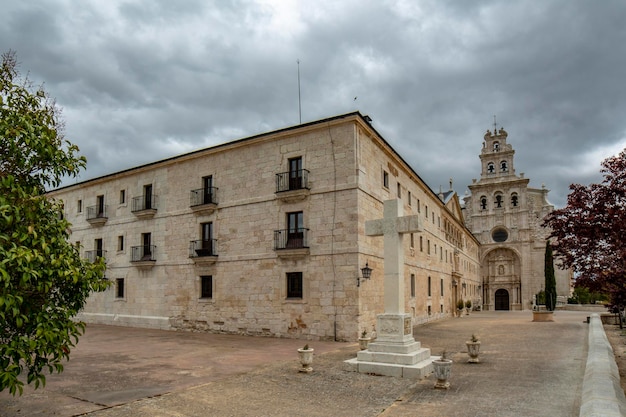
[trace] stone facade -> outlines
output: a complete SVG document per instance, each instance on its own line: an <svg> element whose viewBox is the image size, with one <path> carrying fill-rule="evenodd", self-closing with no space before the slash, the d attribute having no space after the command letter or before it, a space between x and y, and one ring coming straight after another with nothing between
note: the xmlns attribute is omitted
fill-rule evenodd
<svg viewBox="0 0 626 417"><path fill-rule="evenodd" d="M106 276L114 283L107 291L91 295L80 318L88 322L134 326L298 338L316 340L356 340L362 329L375 330L376 315L383 312L383 241L364 234L365 221L382 217L384 200L400 198L406 214L422 214L423 231L405 239L405 302L414 324L454 314L456 298L466 296L461 289L479 292L478 243L464 225L457 194L436 195L360 113L351 113L223 144L50 191L49 197L63 200L67 219L72 223L72 241L79 244L86 257L104 256L107 264ZM371 279L356 281L366 263L373 269Z"/></svg>
<svg viewBox="0 0 626 417"><path fill-rule="evenodd" d="M484 137L483 147L480 155L481 165L481 177L478 181L474 179L469 188L472 194L464 197L464 213L466 226L481 243L480 252L483 308L489 310L525 310L533 307L533 295L544 288L544 261L546 240L551 231L541 226L542 219L555 208L547 200L548 191L543 185L541 189L528 187L529 179L525 178L523 173L516 175L514 165L514 149L507 142L508 133L503 129L492 132L488 130ZM555 268L558 295L568 297L570 293L571 272Z"/></svg>

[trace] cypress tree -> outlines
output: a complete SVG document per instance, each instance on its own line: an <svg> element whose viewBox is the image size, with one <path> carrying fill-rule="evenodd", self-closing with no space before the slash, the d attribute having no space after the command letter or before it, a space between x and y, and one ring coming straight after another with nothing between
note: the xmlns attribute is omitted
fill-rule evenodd
<svg viewBox="0 0 626 417"><path fill-rule="evenodd" d="M554 270L553 255L552 248L549 239L546 244L544 273L545 277L545 303L547 311L553 311L556 306L556 282Z"/></svg>

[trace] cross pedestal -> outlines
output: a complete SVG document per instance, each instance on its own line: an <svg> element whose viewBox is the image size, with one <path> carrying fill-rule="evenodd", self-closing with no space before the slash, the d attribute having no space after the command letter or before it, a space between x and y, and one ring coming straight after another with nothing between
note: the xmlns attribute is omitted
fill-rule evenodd
<svg viewBox="0 0 626 417"><path fill-rule="evenodd" d="M386 200L384 204L384 218L365 222L365 231L367 236L384 236L384 313L377 316L377 340L369 344L368 349L358 352L356 359L351 359L345 362L347 370L391 376L423 378L433 370L430 349L424 348L412 336L412 317L404 312L404 254L403 237L404 233L420 232L419 215L403 216L403 206L401 200Z"/></svg>

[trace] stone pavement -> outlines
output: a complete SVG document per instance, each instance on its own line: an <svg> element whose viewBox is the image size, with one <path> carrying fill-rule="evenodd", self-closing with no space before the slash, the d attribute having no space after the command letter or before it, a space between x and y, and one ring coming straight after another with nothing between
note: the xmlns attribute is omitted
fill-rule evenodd
<svg viewBox="0 0 626 417"><path fill-rule="evenodd" d="M587 312L557 311L553 323L532 323L532 312L475 312L468 316L443 320L414 328L415 338L437 355L445 348L454 360L450 390L433 390L433 376L420 381L345 372L341 369L343 360L354 357L359 346L354 343L309 342L315 350L314 373L299 374L296 349L305 343L298 340L175 332L90 325L62 374L49 376L46 388L42 390L25 389L25 396L13 398L5 392L0 393L0 417L85 415L100 417L138 416L377 416L381 417L418 416L578 416L587 349ZM468 364L465 343L472 333L478 334L481 344L481 364Z"/></svg>

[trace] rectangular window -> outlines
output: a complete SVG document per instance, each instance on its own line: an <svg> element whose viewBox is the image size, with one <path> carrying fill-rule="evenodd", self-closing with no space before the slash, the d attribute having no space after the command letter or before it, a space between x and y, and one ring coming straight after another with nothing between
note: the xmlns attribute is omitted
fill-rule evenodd
<svg viewBox="0 0 626 417"><path fill-rule="evenodd" d="M125 203L125 199L126 195L125 190L120 190L119 199L119 204L123 204Z"/></svg>
<svg viewBox="0 0 626 417"><path fill-rule="evenodd" d="M212 299L213 297L213 281L212 276L208 275L210 276L201 276L200 279L201 281L200 298L207 299Z"/></svg>
<svg viewBox="0 0 626 417"><path fill-rule="evenodd" d="M414 233L410 233L410 248L414 248Z"/></svg>
<svg viewBox="0 0 626 417"><path fill-rule="evenodd" d="M430 255L431 251L431 249L430 240L427 240L427 254Z"/></svg>
<svg viewBox="0 0 626 417"><path fill-rule="evenodd" d="M426 204L425 209L425 217L427 221L428 219L428 207Z"/></svg>
<svg viewBox="0 0 626 417"><path fill-rule="evenodd" d="M415 274L411 274L410 277L410 284L411 298L415 298Z"/></svg>
<svg viewBox="0 0 626 417"><path fill-rule="evenodd" d="M428 312L429 317L432 313L432 310L430 304L427 308Z"/></svg>
<svg viewBox="0 0 626 417"><path fill-rule="evenodd" d="M427 280L428 288L428 292L427 294L430 298L431 294L431 278L432 277L428 276L428 282Z"/></svg>
<svg viewBox="0 0 626 417"><path fill-rule="evenodd" d="M202 199L203 204L210 204L215 202L215 199L213 195L213 185L212 176L207 176L202 178L203 188L203 201Z"/></svg>
<svg viewBox="0 0 626 417"><path fill-rule="evenodd" d="M407 196L408 201L408 205L411 206L412 204L411 200L412 200L411 196L411 192L409 190Z"/></svg>
<svg viewBox="0 0 626 417"><path fill-rule="evenodd" d="M388 189L389 187L389 174L385 171L383 169L383 187L384 187Z"/></svg>
<svg viewBox="0 0 626 417"><path fill-rule="evenodd" d="M397 195L398 199L401 199L401 188L402 188L400 183L397 183Z"/></svg>
<svg viewBox="0 0 626 417"><path fill-rule="evenodd" d="M205 223L201 223L201 237L203 241L207 241L212 239L213 237L213 229L212 222L207 222Z"/></svg>
<svg viewBox="0 0 626 417"><path fill-rule="evenodd" d="M82 207L82 200L79 199L77 202L77 211L78 213L82 213L83 208Z"/></svg>
<svg viewBox="0 0 626 417"><path fill-rule="evenodd" d="M286 274L287 283L287 299L303 299L303 277L302 272L291 272Z"/></svg>
<svg viewBox="0 0 626 417"><path fill-rule="evenodd" d="M213 226L212 222L200 223L201 231L201 242L200 247L196 249L197 253L202 256L211 256L215 254L213 250ZM200 250L200 252L197 251Z"/></svg>
<svg viewBox="0 0 626 417"><path fill-rule="evenodd" d="M124 251L124 237L125 236L122 235L118 236L118 246L117 250L120 251Z"/></svg>
<svg viewBox="0 0 626 417"><path fill-rule="evenodd" d="M418 213L421 213L421 203L419 199L417 199L417 209Z"/></svg>
<svg viewBox="0 0 626 417"><path fill-rule="evenodd" d="M142 260L148 260L152 259L151 235L151 234L152 233L143 233L142 236L142 257L141 255Z"/></svg>
<svg viewBox="0 0 626 417"><path fill-rule="evenodd" d="M288 162L289 164L289 190L295 190L304 188L303 187L302 157L297 157L295 158L290 158Z"/></svg>
<svg viewBox="0 0 626 417"><path fill-rule="evenodd" d="M440 296L444 297L444 281L442 278L440 281Z"/></svg>
<svg viewBox="0 0 626 417"><path fill-rule="evenodd" d="M124 298L125 296L125 287L124 278L117 278L116 281L116 298Z"/></svg>
<svg viewBox="0 0 626 417"><path fill-rule="evenodd" d="M303 216L303 212L301 211L299 212L295 212L287 213L287 237L286 248L304 248L304 237Z"/></svg>
<svg viewBox="0 0 626 417"><path fill-rule="evenodd" d="M96 209L97 211L96 215L98 218L103 217L104 217L105 213L104 200L104 196L102 195L98 196L97 197L97 205Z"/></svg>
<svg viewBox="0 0 626 417"><path fill-rule="evenodd" d="M99 238L94 240L94 248L96 251L96 256L99 257L103 257L103 239Z"/></svg>
<svg viewBox="0 0 626 417"><path fill-rule="evenodd" d="M153 189L152 184L147 184L149 185L144 185L144 209L147 210L152 209L153 197L152 192L153 194Z"/></svg>

